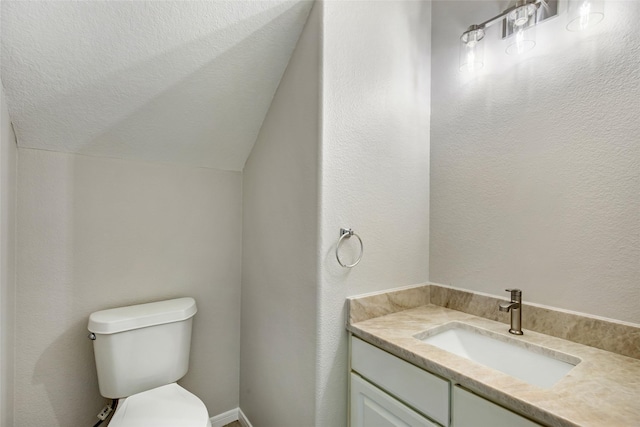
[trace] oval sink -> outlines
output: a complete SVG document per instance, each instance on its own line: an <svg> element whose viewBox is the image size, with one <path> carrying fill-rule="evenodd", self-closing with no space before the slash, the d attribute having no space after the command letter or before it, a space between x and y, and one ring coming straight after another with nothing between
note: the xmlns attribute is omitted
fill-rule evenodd
<svg viewBox="0 0 640 427"><path fill-rule="evenodd" d="M475 362L502 372L542 388L550 388L580 362L579 358L502 335L461 322L451 322L418 334L415 337L426 343Z"/></svg>

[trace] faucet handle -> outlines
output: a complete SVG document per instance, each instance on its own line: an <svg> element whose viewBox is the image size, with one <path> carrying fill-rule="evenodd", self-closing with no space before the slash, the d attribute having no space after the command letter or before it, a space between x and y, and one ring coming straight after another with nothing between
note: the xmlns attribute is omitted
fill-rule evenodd
<svg viewBox="0 0 640 427"><path fill-rule="evenodd" d="M511 297L513 298L517 297L521 297L522 295L522 290L520 289L506 289L506 291L511 293Z"/></svg>

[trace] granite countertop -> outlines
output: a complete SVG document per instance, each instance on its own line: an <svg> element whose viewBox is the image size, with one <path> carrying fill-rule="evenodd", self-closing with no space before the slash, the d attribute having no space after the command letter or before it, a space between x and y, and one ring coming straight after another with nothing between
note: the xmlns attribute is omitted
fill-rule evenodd
<svg viewBox="0 0 640 427"><path fill-rule="evenodd" d="M436 305L429 304L348 324L347 328L356 336L405 360L438 375L449 379L474 392L543 424L551 426L585 426L640 427L640 360L559 338L527 330L523 336L515 336L508 333L508 327L503 323ZM581 362L564 377L549 389L540 388L508 375L424 343L414 336L430 329L453 321L462 322L519 340L579 358Z"/></svg>

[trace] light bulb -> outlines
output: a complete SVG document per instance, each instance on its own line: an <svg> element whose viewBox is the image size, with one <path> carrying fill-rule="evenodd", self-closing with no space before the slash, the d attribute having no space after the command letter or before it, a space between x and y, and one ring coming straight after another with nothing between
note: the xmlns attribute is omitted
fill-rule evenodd
<svg viewBox="0 0 640 427"><path fill-rule="evenodd" d="M589 19L591 7L591 3L587 2L580 6L579 13L580 18L579 23L580 29L584 29L588 27L589 25Z"/></svg>
<svg viewBox="0 0 640 427"><path fill-rule="evenodd" d="M470 73L471 72L475 71L475 57L476 59L475 50L473 49L469 49L467 53L467 69Z"/></svg>
<svg viewBox="0 0 640 427"><path fill-rule="evenodd" d="M515 38L516 36L516 50L518 54L520 54L524 52L525 47L524 32L522 28L520 27L517 32Z"/></svg>

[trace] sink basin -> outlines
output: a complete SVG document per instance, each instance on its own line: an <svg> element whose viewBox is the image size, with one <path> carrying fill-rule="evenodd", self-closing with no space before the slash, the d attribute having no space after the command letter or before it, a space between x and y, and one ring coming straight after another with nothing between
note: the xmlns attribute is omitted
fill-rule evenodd
<svg viewBox="0 0 640 427"><path fill-rule="evenodd" d="M579 358L549 349L537 346L524 341L499 334L461 322L451 322L418 334L415 337L426 343L520 379L530 384L543 388L550 388L580 362Z"/></svg>

